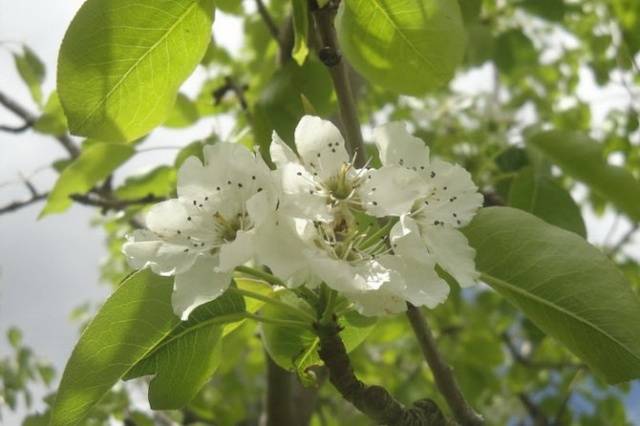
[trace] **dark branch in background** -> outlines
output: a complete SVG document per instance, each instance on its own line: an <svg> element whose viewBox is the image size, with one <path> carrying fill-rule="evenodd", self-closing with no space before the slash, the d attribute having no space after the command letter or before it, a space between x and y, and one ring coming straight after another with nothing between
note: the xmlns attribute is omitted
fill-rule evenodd
<svg viewBox="0 0 640 426"><path fill-rule="evenodd" d="M329 373L329 379L345 400L349 401L359 410L368 416L378 424L393 426L413 426L446 425L447 421L437 405L430 399L417 400L409 409L393 398L384 387L373 385L367 385L358 379L355 375L344 344L339 336L340 328L334 320L326 324L317 323L315 325L319 339L319 356L323 361Z"/></svg>
<svg viewBox="0 0 640 426"><path fill-rule="evenodd" d="M259 13L267 28L271 34L281 50L283 50L283 43L280 37L280 31L274 21L268 10L264 4L262 0L255 0L258 12Z"/></svg>
<svg viewBox="0 0 640 426"><path fill-rule="evenodd" d="M519 393L518 396L519 399L527 411L533 422L533 426L549 426L549 422L546 416L538 406L529 398L527 394L523 393Z"/></svg>
<svg viewBox="0 0 640 426"><path fill-rule="evenodd" d="M12 126L0 125L0 131L3 131L11 133L21 133L31 128L32 124L33 123L24 122L26 123L20 126Z"/></svg>
<svg viewBox="0 0 640 426"><path fill-rule="evenodd" d="M503 206L505 205L504 201L497 193L493 192L482 191L482 195L484 196L484 200L483 207L499 206Z"/></svg>
<svg viewBox="0 0 640 426"><path fill-rule="evenodd" d="M476 413L473 409L466 401L456 381L451 368L446 362L438 350L435 340L432 334L425 317L419 309L411 304L407 302L407 316L423 353L424 357L432 372L437 386L439 390L444 397L454 416L459 423L463 425L477 426L485 424L483 418Z"/></svg>
<svg viewBox="0 0 640 426"><path fill-rule="evenodd" d="M124 209L131 206L151 204L167 200L165 197L158 197L152 194L150 194L144 197L132 199L126 199L106 198L98 194L92 192L85 194L73 194L69 197L79 204L90 206L100 207L103 214L113 210L115 211Z"/></svg>
<svg viewBox="0 0 640 426"><path fill-rule="evenodd" d="M570 369L582 369L587 368L585 364L568 362L556 362L534 361L520 352L507 333L506 332L501 334L501 338L508 350L514 360L523 366L534 369L549 369L553 370Z"/></svg>
<svg viewBox="0 0 640 426"><path fill-rule="evenodd" d="M40 193L38 194L32 195L32 197L24 201L18 201L12 202L7 205L0 207L0 214L9 213L30 205L43 200L47 198L49 194L47 193Z"/></svg>
<svg viewBox="0 0 640 426"><path fill-rule="evenodd" d="M232 76L225 76L225 83L221 86L214 90L212 94L214 99L214 103L216 106L220 104L225 96L230 92L234 94L239 102L241 107L243 111L248 112L248 103L246 99L245 94L249 87L247 84L240 84L236 83Z"/></svg>
<svg viewBox="0 0 640 426"><path fill-rule="evenodd" d="M9 131L16 132L16 129L22 129L18 131L23 131L33 126L38 117L33 114L14 100L10 98L6 95L0 92L0 104L12 112L17 116L21 118L24 122L23 126L16 128L9 128ZM75 143L66 135L59 135L55 137L67 152L72 159L79 155L79 150ZM3 130L7 130L7 126L2 126Z"/></svg>
<svg viewBox="0 0 640 426"><path fill-rule="evenodd" d="M614 256L630 241L633 236L638 230L640 228L640 224L635 223L621 238L615 245L606 250L606 254L610 256Z"/></svg>
<svg viewBox="0 0 640 426"><path fill-rule="evenodd" d="M319 8L316 0L309 0L309 7L314 20L320 43L318 53L319 58L329 71L332 79L338 101L340 112L340 119L349 150L351 155L355 155L355 166L362 167L366 162L366 154L364 147L356 105L347 71L346 64L343 60L337 44L336 33L334 25L334 19L338 4L335 0L330 0L324 7Z"/></svg>

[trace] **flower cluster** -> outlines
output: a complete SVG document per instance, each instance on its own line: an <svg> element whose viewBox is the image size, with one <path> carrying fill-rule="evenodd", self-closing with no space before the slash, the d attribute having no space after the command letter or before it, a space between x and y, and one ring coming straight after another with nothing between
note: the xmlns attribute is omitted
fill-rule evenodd
<svg viewBox="0 0 640 426"><path fill-rule="evenodd" d="M274 132L270 153L276 168L271 171L261 159L242 145L221 143L204 147L204 165L194 156L183 164L178 173L178 198L153 205L146 218L147 230L135 231L123 249L133 268L149 267L159 275L175 275L172 307L185 320L194 308L221 295L229 285L235 268L250 261L266 266L289 287L306 286L312 288L324 283L347 298L365 315L391 314L405 310L407 301L415 305L433 307L447 299L449 287L435 270L437 264L464 286L472 285L476 279L474 252L458 228L468 224L483 201L468 173L463 168L430 157L428 148L421 140L410 135L402 123L391 123L375 130L374 137L382 164L380 168L356 167L350 159L342 135L332 123L313 116L304 116L295 130L295 152Z"/></svg>

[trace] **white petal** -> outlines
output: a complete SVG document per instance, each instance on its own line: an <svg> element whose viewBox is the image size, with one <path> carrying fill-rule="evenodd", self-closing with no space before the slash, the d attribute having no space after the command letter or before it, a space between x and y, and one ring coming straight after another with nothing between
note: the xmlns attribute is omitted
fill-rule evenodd
<svg viewBox="0 0 640 426"><path fill-rule="evenodd" d="M355 293L345 293L346 297L354 303L359 313L366 316L373 316L392 315L406 311L407 308L405 300L394 292L388 290L388 285L384 284L379 290Z"/></svg>
<svg viewBox="0 0 640 426"><path fill-rule="evenodd" d="M177 244L170 244L160 239L154 234L147 230L136 230L131 238L124 244L122 249L132 267L138 269L150 267L154 273L161 275L171 275L182 272L190 268L193 264L197 253L190 251L185 252L186 246Z"/></svg>
<svg viewBox="0 0 640 426"><path fill-rule="evenodd" d="M423 141L409 134L404 123L398 122L393 122L377 128L374 131L374 139L379 151L381 161L383 165L399 165L410 169L419 170L426 170L429 165L429 149Z"/></svg>
<svg viewBox="0 0 640 426"><path fill-rule="evenodd" d="M455 227L462 227L469 223L483 202L483 196L479 193L468 172L462 167L439 160L433 160L428 178L430 189L422 208L420 221L426 224L432 224L436 221L445 223Z"/></svg>
<svg viewBox="0 0 640 426"><path fill-rule="evenodd" d="M215 185L214 177L208 168L204 166L196 156L191 156L184 161L178 172L177 185L178 197L190 200L201 200L207 196L211 196Z"/></svg>
<svg viewBox="0 0 640 426"><path fill-rule="evenodd" d="M349 162L349 157L345 147L345 143L343 138L339 131L330 121L324 120L314 116L304 116L298 124L295 130L295 141L298 153L308 168L317 173L320 179L324 180L337 174L343 164Z"/></svg>
<svg viewBox="0 0 640 426"><path fill-rule="evenodd" d="M273 163L280 167L288 163L298 163L299 161L297 156L293 150L280 138L278 134L274 131L272 134L272 142L270 146L270 155Z"/></svg>
<svg viewBox="0 0 640 426"><path fill-rule="evenodd" d="M330 208L327 203L327 198L318 192L314 181L315 177L308 172L302 165L293 163L288 163L281 168L276 175L279 178L283 194L280 199L280 208L284 211L288 212L291 216L307 219L324 221L328 221L332 219Z"/></svg>
<svg viewBox="0 0 640 426"><path fill-rule="evenodd" d="M168 239L177 236L179 231L183 234L188 234L199 233L206 228L203 218L199 215L198 211L186 202L178 199L170 199L154 205L149 211L146 217L146 227L162 238Z"/></svg>
<svg viewBox="0 0 640 426"><path fill-rule="evenodd" d="M262 191L257 193L246 202L246 210L255 226L259 226L271 216L274 212L277 204L277 200L274 194L270 191Z"/></svg>
<svg viewBox="0 0 640 426"><path fill-rule="evenodd" d="M299 233L293 220L282 215L275 216L266 222L257 230L254 240L256 254L258 262L267 266L271 269L275 276L285 281L295 277L294 284L301 284L300 278L309 274L308 262L304 252L310 248L308 241L303 240L304 236Z"/></svg>
<svg viewBox="0 0 640 426"><path fill-rule="evenodd" d="M369 176L360 187L359 192L364 207L368 213L377 217L392 216L399 216L403 214L409 213L415 202L425 194L428 189L420 175L413 171L399 166L386 166L376 170L372 170Z"/></svg>
<svg viewBox="0 0 640 426"><path fill-rule="evenodd" d="M253 257L253 232L238 231L236 234L236 238L231 242L224 244L220 247L219 260L219 271L224 272L232 272L234 268L245 263Z"/></svg>
<svg viewBox="0 0 640 426"><path fill-rule="evenodd" d="M430 252L438 264L446 271L457 280L461 287L468 287L474 285L480 274L476 271L474 262L475 250L469 245L465 236L458 230L444 226L431 226L423 230L423 238Z"/></svg>
<svg viewBox="0 0 640 426"><path fill-rule="evenodd" d="M392 256L386 255L380 260L384 265L396 271L401 278L403 282L401 294L404 300L411 302L414 306L425 306L433 308L447 299L450 289L448 285L435 271L435 261L429 257L426 262L421 262L414 259L397 256Z"/></svg>
<svg viewBox="0 0 640 426"><path fill-rule="evenodd" d="M199 256L192 268L176 276L174 283L174 290L172 296L172 306L175 314L181 317L182 320L186 320L191 312L197 307L218 297L228 288L232 277L231 273L226 273L216 272L215 269L217 262L216 258L207 256Z"/></svg>
<svg viewBox="0 0 640 426"><path fill-rule="evenodd" d="M380 286L389 281L390 271L382 266L379 262L375 261L363 262L356 265L352 265L348 262L332 258L317 250L308 250L306 253L311 270L316 275L330 287L341 292L349 293L366 291L378 289Z"/></svg>
<svg viewBox="0 0 640 426"><path fill-rule="evenodd" d="M426 264L433 263L429 256L428 250L422 238L418 224L410 216L402 216L398 222L393 226L390 232L390 239L394 253L409 259Z"/></svg>

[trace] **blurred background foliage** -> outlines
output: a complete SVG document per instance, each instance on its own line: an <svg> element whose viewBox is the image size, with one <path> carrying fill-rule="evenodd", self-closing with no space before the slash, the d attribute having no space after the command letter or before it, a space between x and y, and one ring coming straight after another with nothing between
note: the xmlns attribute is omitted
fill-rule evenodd
<svg viewBox="0 0 640 426"><path fill-rule="evenodd" d="M616 198L580 183L554 165L527 139L546 129L581 131L595 140L600 160L613 162L640 177L639 90L640 74L634 59L640 50L640 2L633 0L459 0L467 37L466 57L452 84L421 97L400 96L351 73L366 140L373 127L393 119L408 121L413 132L428 143L433 153L466 166L491 205L509 205L527 210L554 224L584 235L586 230L579 209L590 209L601 215ZM493 424L570 425L630 425L625 402L632 385L607 386L588 371L580 361L544 334L496 293L482 286L462 291L455 287L447 303L427 313L442 351L452 366L469 402ZM307 112L335 118L337 105L328 72L312 53L301 67L290 56L294 44L291 2L272 1L257 7L253 1L217 0L217 11L242 17L245 46L232 53L212 39L202 63L208 75L196 97L180 94L165 127L186 128L211 115L228 116L234 127L230 138L249 146L256 145L267 155L272 128L290 142L298 119ZM224 361L215 377L188 407L180 411L149 413L141 383L135 381L117 386L96 408L86 424L103 425L115 420L128 425L252 425L260 423L265 391L265 358L257 329L247 323L226 340ZM96 206L95 226L103 228L109 253L101 271L103 281L115 287L130 271L120 249L126 234L139 224L139 214L152 199L175 195L176 170L188 155L200 155L203 144L217 143L221 135L213 133L206 139L185 144L176 154L174 166L163 165L113 185L112 174L144 144L144 138L114 158L115 148L95 153L93 140L83 141L77 161L90 161L93 154L113 161L97 161L89 180L67 182L61 198ZM399 400L407 402L438 393L404 316L381 319L367 341L351 354L355 370L366 383L383 383ZM12 328L7 335L14 353L0 361L0 411L13 410L21 397L32 408L31 387L52 385L54 370L21 344L20 331ZM40 110L27 124L37 131L59 139L68 138L65 118L56 93L43 94L41 88L45 70L36 53L27 47L15 55L16 70L24 80ZM312 425L364 425L370 423L337 395L320 368L315 373L317 389L303 390L294 376L296 405ZM623 106L595 108L578 95L578 85L586 79L601 87L619 85L628 96ZM631 231L620 241L610 241L603 249L622 268L638 292L640 285L639 262L622 249L632 235ZM22 424L32 426L47 424L47 409L34 410ZM96 307L85 305L72 314L81 328ZM53 166L61 173L72 161L56 158ZM308 42L312 49L317 43L311 31Z"/></svg>

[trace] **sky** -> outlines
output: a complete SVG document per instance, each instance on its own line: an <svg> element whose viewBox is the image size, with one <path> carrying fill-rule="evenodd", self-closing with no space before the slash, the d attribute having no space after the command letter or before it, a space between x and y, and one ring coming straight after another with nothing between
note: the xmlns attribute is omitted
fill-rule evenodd
<svg viewBox="0 0 640 426"><path fill-rule="evenodd" d="M99 265L106 255L102 231L89 225L96 210L75 204L67 213L35 220L43 204L36 204L17 212L0 216L0 333L4 333L9 326L16 325L22 329L25 343L33 348L35 353L50 361L61 371L78 336L78 325L70 321L69 314L72 309L86 302L101 303L108 294L110 288L99 283ZM35 107L26 88L15 72L11 52L19 48L16 43L27 43L47 64L47 75L43 92L47 95L55 87L55 67L57 52L65 30L83 0L0 0L0 90L35 112ZM56 175L51 170L41 169L55 159L64 157L66 153L53 139L28 131L18 135L0 132L0 206L16 200L26 199L30 195L18 179L20 175L30 176L36 169L40 171L30 179L40 191L46 191L53 185ZM206 119L187 131L160 129L144 143L143 148L184 145L209 133L212 126L224 135L231 125L223 119ZM592 102L595 117L601 117L610 105L627 102L628 95L618 87L601 90L587 76L583 76L579 91L584 99ZM217 12L214 30L217 40L233 51L242 45L241 27L235 18ZM153 165L172 162L176 150L153 150L137 156L126 164L117 178ZM610 214L600 219L585 210L585 217L591 242L602 242L616 219ZM486 71L481 69L457 80L454 85L461 91L483 90L483 82L491 81ZM200 68L185 84L182 90L193 95L207 73ZM0 107L0 124L21 124L11 113ZM609 239L614 242L630 225L622 219ZM640 259L640 242L636 241L625 250ZM0 358L10 352L4 336L0 335ZM4 418L7 425L18 424L18 416ZM573 195L581 197L579 188ZM595 101L605 99L606 103Z"/></svg>

